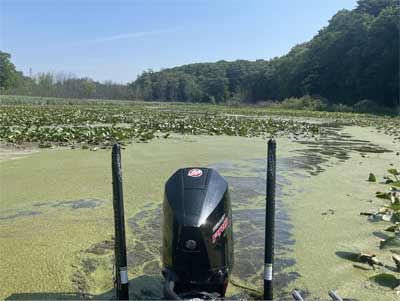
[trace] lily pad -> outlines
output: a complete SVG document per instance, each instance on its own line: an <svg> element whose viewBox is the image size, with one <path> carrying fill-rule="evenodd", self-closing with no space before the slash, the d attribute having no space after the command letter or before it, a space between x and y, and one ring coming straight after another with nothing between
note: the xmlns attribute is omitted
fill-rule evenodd
<svg viewBox="0 0 400 301"><path fill-rule="evenodd" d="M399 211L400 209L400 204L398 203L395 203L391 204L392 205L385 207L394 211Z"/></svg>
<svg viewBox="0 0 400 301"><path fill-rule="evenodd" d="M398 169L392 168L393 169L388 169L388 172L393 175L397 176L400 175L400 171Z"/></svg>
<svg viewBox="0 0 400 301"><path fill-rule="evenodd" d="M396 237L391 237L385 240L382 240L380 243L380 249L396 248L400 248L400 238Z"/></svg>
<svg viewBox="0 0 400 301"><path fill-rule="evenodd" d="M376 191L376 197L386 199L390 199L390 193L387 193L378 191L377 193Z"/></svg>
<svg viewBox="0 0 400 301"><path fill-rule="evenodd" d="M399 206L400 204L400 199L397 195L393 193L391 196L391 204L394 206ZM399 208L395 209L392 210L398 210Z"/></svg>
<svg viewBox="0 0 400 301"><path fill-rule="evenodd" d="M385 231L390 232L396 232L400 230L400 226L399 224L395 224L395 225L390 226L385 229Z"/></svg>
<svg viewBox="0 0 400 301"><path fill-rule="evenodd" d="M394 275L386 273L382 273L380 274L379 274L370 278L373 282L382 286L391 288L392 289L396 288L400 283L400 280L395 277Z"/></svg>
<svg viewBox="0 0 400 301"><path fill-rule="evenodd" d="M393 213L393 215L392 222L396 223L399 222L400 222L400 211L397 211Z"/></svg>

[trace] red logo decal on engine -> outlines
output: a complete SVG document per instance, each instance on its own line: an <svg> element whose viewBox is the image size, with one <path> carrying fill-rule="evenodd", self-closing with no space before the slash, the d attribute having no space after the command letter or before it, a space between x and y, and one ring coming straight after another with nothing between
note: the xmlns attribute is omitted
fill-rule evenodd
<svg viewBox="0 0 400 301"><path fill-rule="evenodd" d="M212 236L212 242L215 243L216 239L222 235L224 231L228 228L229 224L229 220L230 219L226 218L225 219L221 225Z"/></svg>
<svg viewBox="0 0 400 301"><path fill-rule="evenodd" d="M202 170L198 169L191 169L190 171L189 169L188 176L193 177L198 177L202 176Z"/></svg>

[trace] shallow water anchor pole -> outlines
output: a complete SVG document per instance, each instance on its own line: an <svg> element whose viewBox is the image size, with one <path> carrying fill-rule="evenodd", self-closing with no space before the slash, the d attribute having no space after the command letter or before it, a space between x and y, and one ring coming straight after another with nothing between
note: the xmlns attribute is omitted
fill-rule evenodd
<svg viewBox="0 0 400 301"><path fill-rule="evenodd" d="M265 242L264 273L264 300L273 300L273 272L274 250L274 238L275 216L275 196L276 174L276 142L272 137L268 142L267 172L266 185L266 205L265 228Z"/></svg>
<svg viewBox="0 0 400 301"><path fill-rule="evenodd" d="M121 162L121 153L119 144L114 144L112 150L112 172L113 194L114 221L115 227L115 285L117 293L117 300L129 300L128 276L127 267L126 245L125 234L124 212L123 199L122 179Z"/></svg>

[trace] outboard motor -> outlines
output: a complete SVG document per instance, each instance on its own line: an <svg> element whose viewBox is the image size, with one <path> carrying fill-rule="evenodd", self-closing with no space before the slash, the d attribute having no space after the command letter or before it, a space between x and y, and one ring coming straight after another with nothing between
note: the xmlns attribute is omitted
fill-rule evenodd
<svg viewBox="0 0 400 301"><path fill-rule="evenodd" d="M195 298L210 299L224 297L233 265L233 245L232 214L227 181L214 170L207 168L183 168L175 172L166 183L163 207L164 214L163 227L163 244L162 248L163 274L166 279L163 296L167 299L180 299Z"/></svg>

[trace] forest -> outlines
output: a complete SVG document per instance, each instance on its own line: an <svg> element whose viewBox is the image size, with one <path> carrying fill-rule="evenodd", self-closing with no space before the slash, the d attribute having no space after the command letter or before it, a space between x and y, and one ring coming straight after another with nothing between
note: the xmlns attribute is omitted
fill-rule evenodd
<svg viewBox="0 0 400 301"><path fill-rule="evenodd" d="M125 85L108 82L101 83L88 78L79 78L63 73L41 73L29 78L16 71L9 53L0 52L0 88L2 93L9 94L79 98L137 99L149 101L168 101L218 103L257 103L263 101L280 102L286 99L308 97L321 100L325 104L338 104L350 107L363 103L370 107L399 108L399 59L400 5L398 0L359 0L355 9L338 11L329 21L328 25L320 30L310 41L294 46L286 55L268 60L261 59L254 61L238 60L229 62L224 60L213 63L197 63L156 71L148 70L139 75L137 79Z"/></svg>

